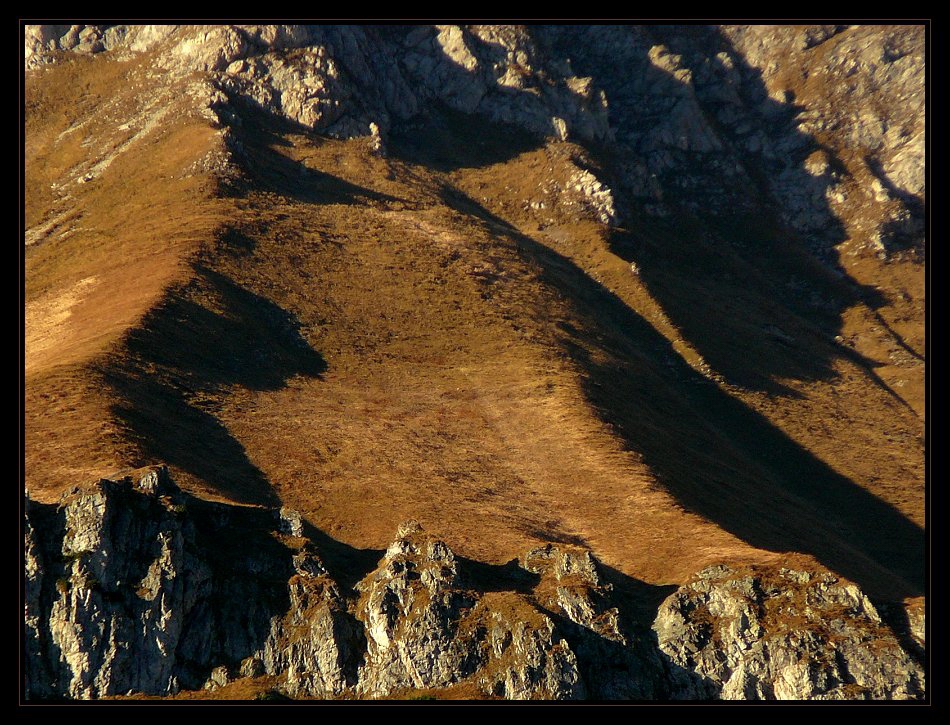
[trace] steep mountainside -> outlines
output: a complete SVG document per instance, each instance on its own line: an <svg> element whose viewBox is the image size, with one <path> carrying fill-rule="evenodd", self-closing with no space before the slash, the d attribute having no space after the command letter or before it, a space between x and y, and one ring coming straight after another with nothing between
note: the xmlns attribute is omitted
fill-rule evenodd
<svg viewBox="0 0 950 725"><path fill-rule="evenodd" d="M924 697L924 200L924 26L59 26L25 26L26 696L293 697L883 699Z"/></svg>

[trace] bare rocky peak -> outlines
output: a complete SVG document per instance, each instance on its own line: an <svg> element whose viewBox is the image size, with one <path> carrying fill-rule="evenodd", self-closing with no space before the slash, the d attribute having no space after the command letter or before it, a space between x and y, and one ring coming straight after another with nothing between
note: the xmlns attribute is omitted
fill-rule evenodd
<svg viewBox="0 0 950 725"><path fill-rule="evenodd" d="M925 692L924 671L912 652L906 651L868 598L854 585L819 567L732 568L720 565L703 570L662 604L654 625L662 652L696 676L680 678L678 697L716 696L725 699L835 700L848 699L915 699Z"/></svg>

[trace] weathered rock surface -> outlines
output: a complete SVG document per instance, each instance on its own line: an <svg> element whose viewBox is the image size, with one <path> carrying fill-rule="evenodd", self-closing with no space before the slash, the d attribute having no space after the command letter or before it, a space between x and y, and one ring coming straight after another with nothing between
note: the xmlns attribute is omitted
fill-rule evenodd
<svg viewBox="0 0 950 725"><path fill-rule="evenodd" d="M923 238L924 170L924 26L521 26L446 25L407 27L287 25L26 25L26 65L31 69L56 59L56 52L128 54L154 52L156 67L177 78L204 73L220 97L205 104L218 123L233 122L228 103L244 101L318 132L340 137L372 136L380 149L391 131L444 107L513 125L543 136L606 145L615 159L624 198L637 199L645 212L668 216L671 205L702 213L752 213L763 204L773 209L788 227L806 238L818 257L831 257L831 248L848 238L883 259L895 251L921 247ZM584 171L574 183L601 222L614 225L619 218L610 189Z"/></svg>
<svg viewBox="0 0 950 725"><path fill-rule="evenodd" d="M387 550L379 568L357 586L363 595L357 613L366 626L368 650L360 678L359 690L371 695L384 695L398 689L449 685L470 675L479 664L465 641L458 636L460 621L475 602L475 596L462 588L455 556L443 542L427 537L419 528L409 525L401 528L394 543Z"/></svg>
<svg viewBox="0 0 950 725"><path fill-rule="evenodd" d="M800 169L790 164L772 178L773 191L786 210L786 218L800 231L820 234L834 228L827 218L830 213L842 221L849 236L865 239L883 253L911 246L923 238L923 200L926 193L923 162L925 143L924 84L925 62L923 26L725 26L722 32L769 98L765 106L794 109L795 132L804 142L792 158L807 158L807 172L815 180L810 190Z"/></svg>
<svg viewBox="0 0 950 725"><path fill-rule="evenodd" d="M28 505L27 559L29 655L28 695L42 697L56 694L83 698L159 688L174 692L178 684L174 659L166 656L184 642L186 624L192 619L197 602L205 595L210 571L193 555L194 533L191 522L180 513L180 504L167 480L155 471L142 477L135 485L130 479L116 482L103 480L90 492L68 495L54 515ZM53 515L58 526L36 528L36 522L49 520Z"/></svg>
<svg viewBox="0 0 950 725"><path fill-rule="evenodd" d="M535 592L538 602L547 610L562 617L561 626L576 650L581 673L588 689L588 696L594 699L659 699L665 696L665 676L663 659L656 650L652 632L633 632L622 624L620 611L613 599L614 587L604 581L595 560L589 551L566 546L550 544L529 552L522 558L522 567L541 576Z"/></svg>
<svg viewBox="0 0 950 725"><path fill-rule="evenodd" d="M539 133L565 138L570 134L587 139L605 138L609 134L603 96L585 79L576 78L567 68L551 67L529 33L507 26L432 26L413 29L356 26L266 25L188 26L41 26L26 26L26 67L35 67L54 59L53 51L94 52L116 49L119 53L156 50L158 64L169 72L183 76L196 71L212 73L224 90L307 127L341 137L369 135L371 122L385 132L397 121L409 119L434 102L468 113L477 112L497 121L515 124Z"/></svg>
<svg viewBox="0 0 950 725"><path fill-rule="evenodd" d="M357 616L366 624L368 651L360 676L359 692L374 696L385 695L399 690L450 686L475 675L484 692L512 699L578 699L586 694L578 671L576 657L549 617L545 616L525 598L517 596L503 597L505 606L495 606L496 597L485 598L464 585L454 553L441 541L426 534L414 521L403 525L377 569L357 586L362 594Z"/></svg>
<svg viewBox="0 0 950 725"><path fill-rule="evenodd" d="M56 507L27 502L27 697L91 698L133 692L168 694L205 683L215 666L233 667L262 646L273 617L287 611L287 582L291 562L274 555L281 546L264 546L246 556L230 558L209 544L206 534L220 542L220 529L240 525L227 507L209 507L197 514L190 509L194 502L182 494L163 469L154 469L135 479L101 480L90 490L75 489ZM275 579L283 584L283 591L274 587Z"/></svg>
<svg viewBox="0 0 950 725"><path fill-rule="evenodd" d="M236 678L272 675L290 696L377 696L474 682L483 693L515 699L550 698L902 699L923 696L924 610L917 605L906 614L906 642L857 588L822 570L706 570L664 602L652 630L626 622L622 601L589 552L555 544L526 553L519 566L532 585L496 590L477 585L447 545L412 525L401 530L375 570L350 591L333 580L311 541L300 513L219 506L187 497L159 470L75 491L55 507L26 502L25 690L30 698L93 698L130 692L169 694L180 688L222 687ZM924 35L922 26L742 26L677 28L665 26L428 26L420 28L287 25L27 25L26 66L33 70L72 53L109 59L151 53L148 73L167 74L225 139L220 149L200 162L224 175L239 149L237 105L247 104L311 130L339 137L368 136L373 153L385 155L389 137L447 109L502 122L551 139L578 141L610 151L610 186L600 169L581 167L530 207L560 204L608 226L621 223L631 202L648 214L667 215L676 207L703 214L772 212L822 255L849 236L883 258L923 241L924 165ZM117 154L164 120L171 91L165 89L131 117L132 138L76 171L80 182L93 182ZM786 344L795 340L776 326L765 326L766 334Z"/></svg>
<svg viewBox="0 0 950 725"><path fill-rule="evenodd" d="M339 696L356 684L357 667L365 647L365 637L359 624L347 610L347 604L335 582L331 579L317 556L307 548L293 556L294 574L288 582L290 598L287 614L274 620L262 653L250 657L242 663L242 675L252 677L254 673L283 674L286 680L285 688L288 694L325 697Z"/></svg>
<svg viewBox="0 0 950 725"><path fill-rule="evenodd" d="M719 565L703 571L664 602L654 624L660 648L685 674L676 678L672 695L679 698L718 697L729 699L833 700L838 699L911 699L923 696L925 687L922 667L903 649L891 630L884 626L875 607L856 585L842 580L828 571L776 567L772 569L736 569Z"/></svg>
<svg viewBox="0 0 950 725"><path fill-rule="evenodd" d="M295 513L212 504L182 494L162 468L68 493L57 507L26 502L25 596L26 694L31 700L60 697L86 699L129 693L172 694L181 689L216 689L240 678L273 675L287 695L298 697L376 697L468 683L486 695L515 699L661 699L672 698L777 699L910 699L924 696L924 674L857 587L822 569L737 570L721 566L707 569L664 601L651 631L626 621L620 598L588 550L552 544L530 551L490 587L444 544L412 521L402 526L377 567L347 592L331 577ZM917 609L910 629L921 629Z"/></svg>

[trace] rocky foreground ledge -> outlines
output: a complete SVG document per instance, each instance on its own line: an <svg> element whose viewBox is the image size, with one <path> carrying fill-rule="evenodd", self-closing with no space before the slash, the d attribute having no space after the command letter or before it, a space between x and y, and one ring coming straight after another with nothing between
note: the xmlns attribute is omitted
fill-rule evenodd
<svg viewBox="0 0 950 725"><path fill-rule="evenodd" d="M214 689L240 678L271 676L280 692L294 698L377 698L432 690L517 699L920 699L925 694L921 620L899 639L858 587L817 566L710 567L663 600L650 628L622 608L620 596L590 552L561 544L546 545L501 568L464 560L413 521L403 525L373 571L355 583L335 569L332 577L319 554L329 541L294 513L208 503L182 493L162 467L119 480L104 480L86 490L75 488L56 506L27 501L25 529L26 696L33 700L56 698L90 699L114 695L171 695L181 690Z"/></svg>

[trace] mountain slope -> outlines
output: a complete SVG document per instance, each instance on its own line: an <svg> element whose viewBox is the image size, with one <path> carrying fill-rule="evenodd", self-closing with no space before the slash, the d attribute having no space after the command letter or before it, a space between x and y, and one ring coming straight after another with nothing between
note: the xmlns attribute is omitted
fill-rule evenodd
<svg viewBox="0 0 950 725"><path fill-rule="evenodd" d="M411 517L445 538L459 556L495 567L547 542L586 547L613 572L648 586L629 595L652 619L657 587L682 584L710 564L767 565L799 551L886 602L924 595L922 249L913 192L892 190L868 213L843 218L800 185L814 154L792 112L754 106L755 94L799 80L774 76L726 81L696 71L701 56L756 63L749 35L740 30L454 28L422 29L283 26L141 28L86 33L92 56L67 52L42 65L50 44L68 50L68 33L38 30L26 86L26 487L32 499L50 504L77 483L162 463L196 500L297 511L331 551L376 552ZM913 56L917 35L902 29L838 29L815 46L877 43L896 60ZM852 138L816 138L838 176L854 195L865 181L844 152ZM649 70L627 82L598 55L599 42ZM864 166L913 188L914 176L880 149ZM760 142L796 152L748 153L736 140L743 123L760 125ZM863 234L897 223L885 213L906 219L894 242L862 252ZM787 221L798 192L812 227ZM789 153L780 185L768 166ZM808 113L829 116L816 101Z"/></svg>

